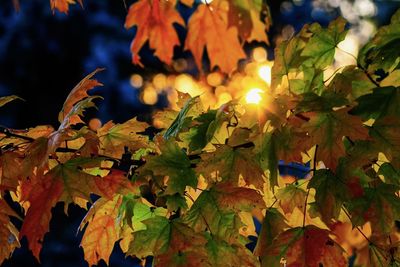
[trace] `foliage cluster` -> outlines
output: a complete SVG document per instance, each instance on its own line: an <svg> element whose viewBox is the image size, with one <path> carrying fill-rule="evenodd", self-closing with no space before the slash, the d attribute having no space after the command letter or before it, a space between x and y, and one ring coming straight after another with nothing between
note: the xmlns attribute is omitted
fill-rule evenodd
<svg viewBox="0 0 400 267"><path fill-rule="evenodd" d="M84 233L81 243L86 260L91 266L102 260L107 262L116 242L127 255L143 258L154 256L155 266L279 266L283 261L289 266L346 266L349 256L340 245L340 237L337 230L341 223L350 221L368 242L367 256L356 258L356 266L400 266L399 240L394 222L400 219L400 73L399 68L400 12L396 12L389 25L380 28L374 38L361 49L356 65L346 66L324 81L324 69L333 63L336 47L346 36L346 22L340 17L325 28L317 24L306 25L296 36L279 44L276 49L271 84L259 106L249 105L238 99L229 102L216 109L211 109L197 97L180 94L178 105L180 110L167 109L154 115L166 126L151 139L146 133L150 125L134 118L118 125L111 121L96 129L86 127L84 111L95 106L97 96L89 95L88 91L102 84L93 78L99 69L85 77L69 94L58 116L60 127L38 126L23 131L3 127L0 136L0 241L0 261L6 259L19 245L19 240L25 236L33 253L38 260L44 238L49 229L52 208L59 202L64 202L66 213L71 202L86 209L95 194L98 198L90 207L80 227ZM139 26L132 46L134 62L140 62L137 52L148 39L157 56L167 63L171 60L174 42L172 23L181 21L174 8L174 2L140 0L131 6L126 26ZM186 47L192 51L198 65L205 45L213 66L218 65L222 71L231 72L241 55L233 58L222 56L225 41L240 54L241 46L235 47L229 38L240 27L228 28L223 19L225 32L217 35L195 34L199 39L187 37ZM306 179L288 181L279 176L278 161L310 163L311 169ZM189 28L203 27L211 31L207 17L218 20L215 5L199 5L189 23ZM254 252L247 249L248 237L254 234L252 216L263 221ZM9 193L25 213L21 219L3 198ZM19 231L10 220L10 215L24 221ZM0 106L18 98L14 96L0 97ZM370 222L372 231L368 237L360 227ZM233 1L239 8L241 3L256 3L260 1ZM209 41L207 35L218 40ZM170 22L160 21L161 16ZM212 48L218 42L221 46Z"/></svg>

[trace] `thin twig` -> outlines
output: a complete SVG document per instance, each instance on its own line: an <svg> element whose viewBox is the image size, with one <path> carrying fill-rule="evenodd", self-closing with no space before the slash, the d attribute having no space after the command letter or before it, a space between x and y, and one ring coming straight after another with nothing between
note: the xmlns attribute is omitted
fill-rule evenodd
<svg viewBox="0 0 400 267"><path fill-rule="evenodd" d="M355 227L362 235L369 243L369 244L373 244L373 243L363 232L358 226ZM343 208L342 209L343 211L349 219L350 221L351 219L351 217L349 213Z"/></svg>

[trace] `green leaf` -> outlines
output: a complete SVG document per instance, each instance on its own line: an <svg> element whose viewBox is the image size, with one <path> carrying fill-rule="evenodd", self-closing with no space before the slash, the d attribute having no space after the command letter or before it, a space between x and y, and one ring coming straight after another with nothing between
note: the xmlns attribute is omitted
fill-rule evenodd
<svg viewBox="0 0 400 267"><path fill-rule="evenodd" d="M148 219L142 222L146 225L146 229L134 233L134 237L133 240L129 246L128 254L133 255L140 258L163 253L168 250L171 234L171 226L169 221L166 217L157 216L156 217Z"/></svg>
<svg viewBox="0 0 400 267"><path fill-rule="evenodd" d="M133 240L129 246L128 254L138 257L145 257L151 255L155 256L154 263L157 266L210 266L207 261L205 246L207 241L202 235L197 234L190 228L178 220L174 220L170 221L166 218L158 216L144 221L146 229L134 233Z"/></svg>
<svg viewBox="0 0 400 267"><path fill-rule="evenodd" d="M211 123L215 121L217 113L217 110L211 110L206 113L202 114L198 117L193 120L194 126L190 128L189 133L189 147L190 151L195 151L204 148L211 140L214 135L215 131L210 127Z"/></svg>
<svg viewBox="0 0 400 267"><path fill-rule="evenodd" d="M389 163L383 163L380 167L378 173L379 174L384 176L385 183L394 184L392 185L400 186L400 170L399 170L395 168Z"/></svg>
<svg viewBox="0 0 400 267"><path fill-rule="evenodd" d="M207 229L211 232L212 235L215 235L226 241L236 240L239 235L239 229L242 225L241 221L236 212L229 208L222 206L225 203L218 202L218 195L213 191L204 190L195 201L193 205L185 216L184 221L197 232L201 232Z"/></svg>
<svg viewBox="0 0 400 267"><path fill-rule="evenodd" d="M364 188L364 196L353 200L348 203L348 208L351 214L352 225L359 226L363 225L366 221L370 221L374 232L386 234L390 233L393 229L395 220L400 219L400 200L397 194L399 188L389 184L379 183L375 188Z"/></svg>
<svg viewBox="0 0 400 267"><path fill-rule="evenodd" d="M255 256L261 256L262 266L267 266L266 263L269 259L266 259L267 251L268 247L272 245L274 238L284 231L284 229L290 227L285 223L286 219L277 209L273 208L269 208L266 212L265 216L262 223L261 229L254 252Z"/></svg>
<svg viewBox="0 0 400 267"><path fill-rule="evenodd" d="M177 144L173 139L166 141L160 145L161 154L160 155L148 157L146 164L142 167L141 171L149 171L153 173L153 175L160 176L168 176L168 183L164 194L174 195L172 194L178 193L182 195L184 193L186 186L190 186L193 188L197 188L197 179L196 175L194 171L191 167L191 162L187 156Z"/></svg>
<svg viewBox="0 0 400 267"><path fill-rule="evenodd" d="M311 58L306 61L310 61L316 68L323 69L331 64L332 64L334 57L336 48L339 43L344 40L347 33L345 29L346 21L340 17L330 23L328 29L322 29L320 25L316 24L311 25L310 30L313 34L309 41L300 55L309 57Z"/></svg>
<svg viewBox="0 0 400 267"><path fill-rule="evenodd" d="M233 184L237 184L241 174L247 184L252 184L256 186L256 188L262 188L264 182L263 175L264 173L260 166L259 162L255 158L255 156L251 148L243 148L241 147L237 148L226 145L215 145L217 149L213 152L201 154L201 160L196 167L196 171L210 181L215 181L217 177L221 177L222 181L228 181Z"/></svg>
<svg viewBox="0 0 400 267"><path fill-rule="evenodd" d="M370 119L374 119L381 118L385 116L400 116L400 88L390 87L378 87L380 88L375 88L371 94L364 95L355 100L359 103L356 107L352 109L350 113L355 115L360 116L366 120Z"/></svg>
<svg viewBox="0 0 400 267"><path fill-rule="evenodd" d="M173 122L167 130L165 131L164 136L165 139L168 139L172 137L176 137L181 130L185 127L188 127L190 123L191 119L191 118L194 114L192 113L198 113L199 106L200 102L200 98L199 97L195 97L188 100L180 111L179 113Z"/></svg>
<svg viewBox="0 0 400 267"><path fill-rule="evenodd" d="M273 187L278 185L278 166L279 160L283 160L286 162L302 162L301 152L305 152L308 148L306 143L309 138L305 133L299 131L298 127L294 127L287 125L281 129L277 129L271 132L267 132L259 135L254 142L255 142L255 149L256 157L264 171L265 170L269 170L269 177L271 186Z"/></svg>
<svg viewBox="0 0 400 267"><path fill-rule="evenodd" d="M400 168L400 140L399 136L400 128L400 118L398 117L389 116L376 120L372 127L370 129L370 134L379 145L382 152L384 152L387 157L391 160L392 165L396 168Z"/></svg>
<svg viewBox="0 0 400 267"><path fill-rule="evenodd" d="M293 184L288 184L290 185L287 185L283 188L278 189L276 193L276 197L279 201L281 207L285 214L293 212L294 208L298 208L303 211L306 195L306 191L305 191L301 188Z"/></svg>
<svg viewBox="0 0 400 267"><path fill-rule="evenodd" d="M372 40L368 42L365 46L360 49L358 60L359 64L365 68L367 68L370 73L374 74L377 70L381 69L385 72L391 72L396 69L399 63L400 51L398 48L400 44L400 23L399 19L400 15L399 9L392 17L390 25L385 26L380 28Z"/></svg>
<svg viewBox="0 0 400 267"><path fill-rule="evenodd" d="M271 70L271 88L276 89L281 82L283 77L288 75L291 70L297 68L301 65L302 61L300 54L305 45L304 41L297 37L295 37L289 40L281 42L275 49L275 57L274 64Z"/></svg>
<svg viewBox="0 0 400 267"><path fill-rule="evenodd" d="M259 263L256 257L243 245L238 243L230 244L223 240L219 239L214 236L208 235L208 241L206 245L207 252L210 260L211 266L219 267L232 266L253 266L251 267L259 266Z"/></svg>
<svg viewBox="0 0 400 267"><path fill-rule="evenodd" d="M344 202L348 199L348 190L345 182L338 177L333 174L332 171L326 169L316 170L315 174L310 181L307 188L313 188L316 190L315 197L315 202L311 203L321 216L322 221L324 221L328 226L333 220L338 219L340 212Z"/></svg>

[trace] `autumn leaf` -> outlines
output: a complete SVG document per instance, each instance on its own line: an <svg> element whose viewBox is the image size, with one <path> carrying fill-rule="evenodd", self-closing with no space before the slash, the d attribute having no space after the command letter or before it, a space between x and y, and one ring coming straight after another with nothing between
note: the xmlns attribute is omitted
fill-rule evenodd
<svg viewBox="0 0 400 267"><path fill-rule="evenodd" d="M51 219L51 209L59 202L64 202L66 211L69 204L74 202L78 199L83 199L90 202L90 194L93 193L101 196L103 193L97 184L101 182L101 177L97 177L89 174L80 169L98 166L103 159L101 158L76 158L68 161L53 168L42 177L40 176L33 180L32 188L27 199L30 203L30 207L27 211L20 233L20 237L26 236L29 242L29 247L32 251L35 257L39 260L39 255L42 245L44 235L48 232L49 227L49 223Z"/></svg>
<svg viewBox="0 0 400 267"><path fill-rule="evenodd" d="M281 207L285 214L294 212L293 211L295 207L299 208L301 210L303 210L305 202L306 196L306 191L305 191L301 188L293 184L289 184L284 187L285 188L278 189L276 193L276 197L279 201Z"/></svg>
<svg viewBox="0 0 400 267"><path fill-rule="evenodd" d="M226 181L232 183L233 185L237 185L240 174L247 184L252 184L258 188L262 188L264 181L263 175L264 173L251 148L245 148L239 147L237 148L226 145L215 145L217 149L213 152L201 154L202 161L197 165L196 170L198 173L204 175L208 180L213 181L219 177L221 177L222 181Z"/></svg>
<svg viewBox="0 0 400 267"><path fill-rule="evenodd" d="M150 171L153 175L165 177L168 177L168 184L164 193L171 195L176 193L183 194L187 185L195 189L197 185L197 178L194 171L191 167L191 163L186 154L182 151L174 140L171 139L160 144L161 155L151 156L146 159L146 165L141 170L141 172Z"/></svg>
<svg viewBox="0 0 400 267"><path fill-rule="evenodd" d="M96 70L89 74L76 85L69 94L65 101L63 105L63 107L59 114L58 118L60 123L63 123L64 120L73 108L74 105L78 102L89 96L86 92L98 86L102 86L103 85L92 77L104 69L96 69Z"/></svg>
<svg viewBox="0 0 400 267"><path fill-rule="evenodd" d="M138 119L134 118L121 124L114 124L111 120L105 124L99 129L97 131L97 135L99 139L100 145L99 152L104 155L117 158L121 158L125 151L124 149L125 147L129 148L131 152L133 152L141 148L150 147L147 143L148 139L146 136L138 134L144 132L148 125L147 123L136 121Z"/></svg>
<svg viewBox="0 0 400 267"><path fill-rule="evenodd" d="M311 225L304 227L298 227L289 229L277 236L273 243L267 250L267 255L275 259L275 266L279 266L279 262L283 258L288 267L301 266L317 267L320 266L347 266L347 260L344 256L344 251L335 241L330 238L330 232Z"/></svg>
<svg viewBox="0 0 400 267"><path fill-rule="evenodd" d="M54 13L56 8L59 12L65 13L67 14L69 10L69 5L74 4L77 2L82 6L83 6L83 0L50 0L50 5L53 12Z"/></svg>
<svg viewBox="0 0 400 267"><path fill-rule="evenodd" d="M275 208L269 208L266 212L265 216L262 223L261 229L254 252L255 255L261 257L262 266L266 266L265 260L268 261L267 254L267 249L272 243L276 236L283 232L285 228L288 228L285 217Z"/></svg>
<svg viewBox="0 0 400 267"><path fill-rule="evenodd" d="M381 68L384 72L391 72L396 68L397 64L397 60L400 55L399 52L398 47L400 40L400 32L399 28L400 22L400 12L398 9L391 19L391 23L387 25L380 28L379 29L374 37L361 48L357 61L365 69L367 69L369 74L373 74L375 77L375 72Z"/></svg>
<svg viewBox="0 0 400 267"><path fill-rule="evenodd" d="M134 233L134 237L129 247L128 253L140 258L151 255L155 256L154 264L158 266L203 266L202 264L206 259L204 246L206 243L206 239L200 235L196 235L192 229L178 220L170 221L163 217L158 216L144 221L146 229Z"/></svg>
<svg viewBox="0 0 400 267"><path fill-rule="evenodd" d="M260 14L264 8L264 4L259 0L254 1L242 0L238 0L229 2L228 19L228 27L235 26L238 30L238 32L241 39L250 42L254 40L261 42L269 43L266 33L266 30L268 30L270 21L266 24L260 20Z"/></svg>
<svg viewBox="0 0 400 267"><path fill-rule="evenodd" d="M208 258L211 265L210 266L222 267L227 266L247 266L252 267L259 266L259 263L257 259L243 244L237 243L231 244L214 236L207 235L208 241L206 245L207 253Z"/></svg>
<svg viewBox="0 0 400 267"><path fill-rule="evenodd" d="M206 48L211 64L211 69L218 65L222 72L230 73L236 68L238 60L245 58L245 54L239 42L237 29L233 27L228 28L228 24L224 21L223 16L227 16L226 12L212 3L209 5L199 5L194 13L191 17L188 24L188 34L185 43L185 48L191 51L194 57L196 64L199 69L202 69L202 61L204 48Z"/></svg>
<svg viewBox="0 0 400 267"><path fill-rule="evenodd" d="M265 170L269 170L269 179L272 187L278 185L278 166L279 160L283 160L286 162L301 162L301 152L307 151L307 141L309 138L306 134L299 131L296 127L286 126L281 129L277 129L271 132L263 133L256 137L255 144L255 149L258 161L260 162L261 167Z"/></svg>
<svg viewBox="0 0 400 267"><path fill-rule="evenodd" d="M321 216L322 221L324 221L328 225L332 223L332 220L338 219L341 210L344 203L349 197L349 195L346 183L341 178L336 176L329 170L326 169L316 170L314 175L308 184L308 188L313 188L316 190L315 197L315 202L310 204L318 211Z"/></svg>
<svg viewBox="0 0 400 267"><path fill-rule="evenodd" d="M96 265L101 259L105 261L108 266L108 264L110 255L114 247L115 242L119 240L120 236L119 229L116 221L118 213L122 200L122 195L115 195L114 199L109 200L101 198L93 204L80 225L80 231L87 225L80 245L84 251L85 260L88 262L89 266Z"/></svg>
<svg viewBox="0 0 400 267"><path fill-rule="evenodd" d="M175 1L166 1L154 0L150 1L146 0L140 0L130 6L125 23L125 28L130 28L137 25L136 35L131 44L132 63L142 65L138 53L146 42L148 39L150 48L155 50L155 55L162 61L168 64L170 64L172 60L174 47L179 44L179 39L177 34L173 25L175 23L182 25L185 24L183 20L175 8Z"/></svg>
<svg viewBox="0 0 400 267"><path fill-rule="evenodd" d="M255 208L263 208L265 205L260 195L255 190L246 188L234 187L228 184L219 184L208 190L204 190L196 200L191 208L186 215L184 219L187 223L197 231L202 231L207 228L212 234L220 237L220 238L229 242L238 236L238 230L242 224L237 214L240 211L249 211Z"/></svg>
<svg viewBox="0 0 400 267"><path fill-rule="evenodd" d="M19 181L22 177L21 176L21 169L22 159L21 154L16 152L10 151L4 153L4 152L0 154L0 190L5 190L16 191Z"/></svg>
<svg viewBox="0 0 400 267"><path fill-rule="evenodd" d="M394 221L400 219L400 203L399 198L396 194L398 188L392 185L380 183L374 188L364 188L364 195L354 200L348 204L348 208L351 214L351 218L353 225L358 226L363 225L365 222L370 221L374 231L385 234L390 233L394 225Z"/></svg>
<svg viewBox="0 0 400 267"><path fill-rule="evenodd" d="M368 131L366 127L364 127L360 118L348 114L348 108L343 108L338 110L328 112L312 113L309 121L303 125L303 130L310 135L310 144L317 144L318 148L317 157L318 161L323 161L328 168L335 170L340 157L345 155L345 149L342 138L347 137L353 140L363 140L368 139Z"/></svg>
<svg viewBox="0 0 400 267"><path fill-rule="evenodd" d="M18 99L23 100L23 99L15 95L10 95L12 96L8 96L0 97L0 107L4 106L5 105L10 102Z"/></svg>
<svg viewBox="0 0 400 267"><path fill-rule="evenodd" d="M188 127L191 121L191 119L194 115L198 115L202 110L200 99L199 97L195 97L187 100L182 108L172 123L163 135L165 139L169 139L171 137L176 137L178 134L184 127Z"/></svg>
<svg viewBox="0 0 400 267"><path fill-rule="evenodd" d="M373 119L381 118L387 116L400 116L400 107L399 103L400 99L400 89L393 87L380 87L374 89L372 93L364 95L355 100L359 103L356 107L352 109L350 113L354 115L357 115L367 120L372 118Z"/></svg>
<svg viewBox="0 0 400 267"><path fill-rule="evenodd" d="M16 227L11 223L9 215L14 217L19 218L19 217L8 205L4 199L0 199L0 241L1 245L0 250L0 264L2 264L4 260L9 258L14 250L20 246L18 235L18 231Z"/></svg>
<svg viewBox="0 0 400 267"><path fill-rule="evenodd" d="M373 139L380 144L380 148L385 154L392 162L391 162L396 168L400 167L400 139L398 134L400 126L400 118L396 116L388 116L383 118L376 120L370 129L370 134Z"/></svg>

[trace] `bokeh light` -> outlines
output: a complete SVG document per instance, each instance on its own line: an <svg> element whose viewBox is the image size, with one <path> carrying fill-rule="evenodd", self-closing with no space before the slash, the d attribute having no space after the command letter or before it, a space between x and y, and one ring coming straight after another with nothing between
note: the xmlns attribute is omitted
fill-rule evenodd
<svg viewBox="0 0 400 267"><path fill-rule="evenodd" d="M130 78L130 82L131 86L136 87L134 88L138 88L142 87L143 83L143 79L141 75L137 74L132 74Z"/></svg>
<svg viewBox="0 0 400 267"><path fill-rule="evenodd" d="M262 47L256 47L253 51L253 52L252 56L254 61L261 63L266 61L267 59L267 51Z"/></svg>
<svg viewBox="0 0 400 267"><path fill-rule="evenodd" d="M269 86L271 83L271 66L269 65L261 65L258 70L258 74L262 80L264 80Z"/></svg>

